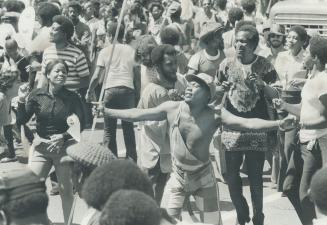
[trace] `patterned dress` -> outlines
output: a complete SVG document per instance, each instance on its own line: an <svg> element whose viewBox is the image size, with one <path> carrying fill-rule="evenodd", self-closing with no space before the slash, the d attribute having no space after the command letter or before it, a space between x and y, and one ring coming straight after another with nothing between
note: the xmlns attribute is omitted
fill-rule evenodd
<svg viewBox="0 0 327 225"><path fill-rule="evenodd" d="M266 59L260 56L258 56L251 64L247 65L242 64L235 57L231 58L226 58L221 64L218 76L218 80L226 80L232 82L232 85L228 93L225 104L226 109L235 115L245 118L254 118L269 119L267 104L267 99L265 98L263 90L259 89L255 82L250 80L249 77L252 74L256 74L259 80L261 79L268 84L276 81L277 75L273 65ZM222 138L223 147L228 151L266 151L268 146L267 141L267 132L243 132L232 130L226 127L223 127Z"/></svg>

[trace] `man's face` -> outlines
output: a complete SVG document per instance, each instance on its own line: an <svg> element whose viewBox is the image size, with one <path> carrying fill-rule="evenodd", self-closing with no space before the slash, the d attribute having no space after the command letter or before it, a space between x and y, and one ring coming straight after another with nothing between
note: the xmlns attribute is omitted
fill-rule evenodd
<svg viewBox="0 0 327 225"><path fill-rule="evenodd" d="M77 9L73 7L69 7L68 10L68 15L70 19L74 22L80 21L79 20L79 13Z"/></svg>
<svg viewBox="0 0 327 225"><path fill-rule="evenodd" d="M236 55L240 60L242 62L248 57L254 53L255 47L251 42L250 40L250 36L249 32L245 31L240 31L236 33L235 44Z"/></svg>
<svg viewBox="0 0 327 225"><path fill-rule="evenodd" d="M151 13L154 19L155 20L159 19L161 17L162 13L162 11L159 7L155 6L152 8L152 9Z"/></svg>
<svg viewBox="0 0 327 225"><path fill-rule="evenodd" d="M55 43L59 43L65 41L65 34L61 29L60 25L56 22L52 24L50 32L50 42Z"/></svg>
<svg viewBox="0 0 327 225"><path fill-rule="evenodd" d="M91 3L87 3L84 7L85 15L90 18L94 15L95 9Z"/></svg>
<svg viewBox="0 0 327 225"><path fill-rule="evenodd" d="M211 10L211 6L212 6L211 4L211 0L203 0L202 5L203 8L205 12L209 12Z"/></svg>
<svg viewBox="0 0 327 225"><path fill-rule="evenodd" d="M11 48L6 48L6 52L10 58L14 58L13 59L17 56L18 53L17 49L18 51L17 47L9 47Z"/></svg>
<svg viewBox="0 0 327 225"><path fill-rule="evenodd" d="M176 81L177 79L177 74L176 76L178 66L177 65L177 57L174 55L169 55L165 54L163 58L163 61L161 65L161 71L166 79L170 81Z"/></svg>
<svg viewBox="0 0 327 225"><path fill-rule="evenodd" d="M141 64L143 64L145 66L150 67L152 65L150 52L149 51L145 51L140 53L139 53Z"/></svg>
<svg viewBox="0 0 327 225"><path fill-rule="evenodd" d="M298 34L296 32L293 31L289 32L289 33L286 38L286 47L290 50L294 50L295 52L300 50L303 46L304 45L304 41L300 40Z"/></svg>
<svg viewBox="0 0 327 225"><path fill-rule="evenodd" d="M208 95L208 91L202 85L195 81L190 81L189 83L188 81L187 87L185 91L184 99L186 103L192 103L194 104L199 103L203 103L203 101L208 101L209 97Z"/></svg>
<svg viewBox="0 0 327 225"><path fill-rule="evenodd" d="M283 45L283 36L281 35L276 34L272 33L268 35L269 41L271 45L273 48L277 48Z"/></svg>

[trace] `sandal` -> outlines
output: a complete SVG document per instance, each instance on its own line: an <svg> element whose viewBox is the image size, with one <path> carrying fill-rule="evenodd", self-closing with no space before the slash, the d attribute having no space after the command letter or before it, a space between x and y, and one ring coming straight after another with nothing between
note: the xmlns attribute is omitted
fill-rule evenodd
<svg viewBox="0 0 327 225"><path fill-rule="evenodd" d="M17 157L16 156L14 157L6 157L1 159L0 162L1 163L6 163L13 162L17 161Z"/></svg>

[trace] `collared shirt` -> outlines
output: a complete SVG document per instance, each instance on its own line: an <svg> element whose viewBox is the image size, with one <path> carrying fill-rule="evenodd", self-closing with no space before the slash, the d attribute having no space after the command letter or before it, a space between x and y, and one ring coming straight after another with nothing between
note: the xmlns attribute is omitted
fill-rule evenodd
<svg viewBox="0 0 327 225"><path fill-rule="evenodd" d="M285 88L288 84L288 82L296 78L306 78L306 74L304 69L303 68L303 63L307 52L303 49L295 56L289 51L280 52L277 57L274 65L278 75L280 82Z"/></svg>
<svg viewBox="0 0 327 225"><path fill-rule="evenodd" d="M42 138L49 139L51 135L56 134L60 134L65 133L68 129L67 119L70 115L75 114L77 115L81 123L81 128L83 129L83 124L84 118L82 105L78 95L64 88L54 95L51 95L48 90L48 86L43 88L37 89L31 92L26 103L26 104L19 103L18 107L17 118L17 123L24 124L29 121L31 117L35 114L36 116L36 131L38 135Z"/></svg>

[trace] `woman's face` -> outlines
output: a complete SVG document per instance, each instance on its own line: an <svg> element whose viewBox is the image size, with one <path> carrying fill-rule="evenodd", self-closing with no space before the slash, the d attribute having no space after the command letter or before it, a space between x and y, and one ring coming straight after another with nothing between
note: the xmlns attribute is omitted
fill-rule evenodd
<svg viewBox="0 0 327 225"><path fill-rule="evenodd" d="M296 32L292 31L287 35L286 42L286 46L289 50L293 50L297 51L301 49L303 47L304 43L304 41L300 40L298 34Z"/></svg>
<svg viewBox="0 0 327 225"><path fill-rule="evenodd" d="M52 83L54 85L58 85L62 86L65 82L67 77L67 72L65 65L61 64L63 63L59 63L55 65L47 76L51 84Z"/></svg>

